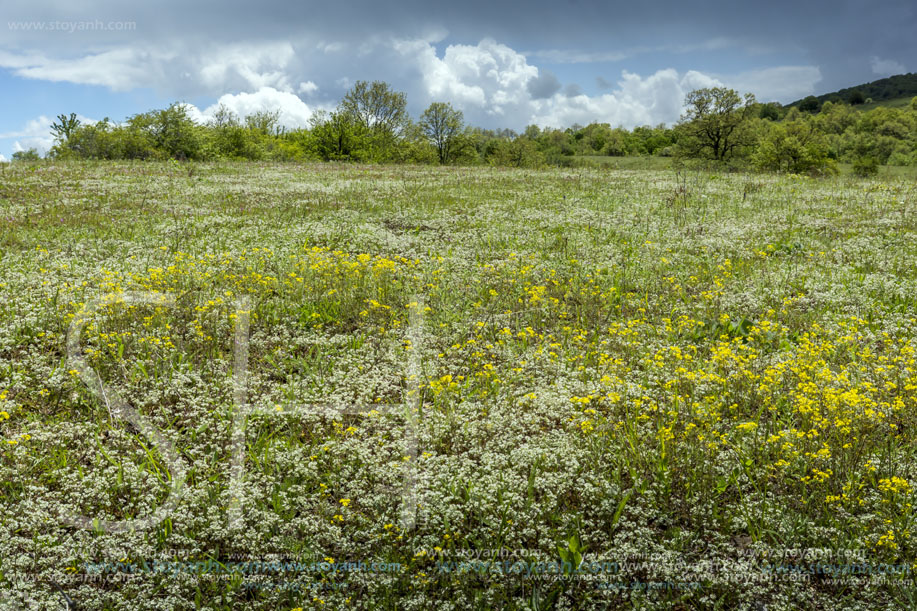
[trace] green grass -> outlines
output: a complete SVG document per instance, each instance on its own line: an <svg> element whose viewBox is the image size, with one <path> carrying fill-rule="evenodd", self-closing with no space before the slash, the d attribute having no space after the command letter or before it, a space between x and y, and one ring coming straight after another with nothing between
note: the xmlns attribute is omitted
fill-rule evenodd
<svg viewBox="0 0 917 611"><path fill-rule="evenodd" d="M0 608L55 608L68 596L83 609L477 609L914 608L912 577L862 572L914 567L917 412L917 201L912 179L893 175L867 180L672 170L654 158L626 167L534 170L316 164L12 164L0 176ZM68 350L68 335L80 319L86 324ZM279 567L232 563L264 560L290 562ZM69 524L73 515L86 516L90 529Z"/></svg>
<svg viewBox="0 0 917 611"><path fill-rule="evenodd" d="M883 178L907 180L913 180L917 179L917 166L900 166L880 165L878 176ZM838 163L838 170L842 176L853 176L853 164L847 163Z"/></svg>
<svg viewBox="0 0 917 611"><path fill-rule="evenodd" d="M671 168L674 160L670 157L650 156L630 156L620 157L597 155L591 156L586 155L574 157L574 164L582 164L582 167L598 167L619 170L663 170Z"/></svg>
<svg viewBox="0 0 917 611"><path fill-rule="evenodd" d="M909 106L914 96L906 96L903 97L877 101L854 106L853 108L863 111L868 111L879 107L892 108L904 108Z"/></svg>

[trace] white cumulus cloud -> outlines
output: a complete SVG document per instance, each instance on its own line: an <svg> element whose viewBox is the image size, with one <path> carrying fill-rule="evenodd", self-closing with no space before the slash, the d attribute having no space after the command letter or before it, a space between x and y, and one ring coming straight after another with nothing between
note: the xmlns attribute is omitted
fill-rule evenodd
<svg viewBox="0 0 917 611"><path fill-rule="evenodd" d="M43 154L49 150L53 145L54 141L51 135L51 126L54 120L46 116L42 115L34 119L29 120L21 129L10 132L0 133L0 139L15 139L13 145L13 152L18 152L35 148L39 153ZM82 121L85 118L80 117Z"/></svg>
<svg viewBox="0 0 917 611"><path fill-rule="evenodd" d="M218 47L202 57L198 64L198 71L204 85L211 89L231 88L236 84L242 83L252 90L267 87L291 93L292 89L286 69L295 56L294 49L289 42L262 44L240 44Z"/></svg>
<svg viewBox="0 0 917 611"><path fill-rule="evenodd" d="M613 91L598 95L587 95L574 82L562 88L551 73L528 63L527 58L509 47L486 38L476 45L449 45L439 56L433 45L424 40L396 41L392 45L408 61L414 63L420 75L425 96L429 101L448 101L464 111L469 122L501 120L507 126L519 128L532 123L544 126L565 127L575 123L607 122L615 126L633 127L638 125L676 122L682 111L685 94L692 89L723 84L718 79L695 71L680 74L674 69L661 70L644 77L625 70Z"/></svg>
<svg viewBox="0 0 917 611"><path fill-rule="evenodd" d="M685 94L692 89L720 84L755 93L762 100L790 101L812 93L822 74L817 66L778 66L729 75L662 69L646 75L624 70L617 81L596 76L600 91L594 94L531 62L529 56L488 37L474 44L443 44L445 32L433 29L410 40L379 35L366 38L358 45L300 39L223 42L177 41L156 45L143 44L97 49L62 58L40 52L0 51L0 66L20 77L94 85L122 92L148 87L178 98L204 97L217 102L203 109L188 106L196 120L207 121L222 103L241 116L262 110L281 110L281 123L290 128L306 126L316 108L333 106L354 81L380 79L407 93L412 112L416 117L432 101L449 102L464 112L468 124L519 129L530 123L558 126L597 121L628 127L644 124L673 123L681 113ZM531 58L585 64L622 58L635 51L626 49L619 54L553 50L532 52ZM898 63L873 57L874 70L904 71ZM714 38L707 45L716 49L728 43ZM44 134L45 142L34 142L46 149L50 140ZM25 145L32 135L18 138Z"/></svg>
<svg viewBox="0 0 917 611"><path fill-rule="evenodd" d="M222 104L241 118L259 111L280 111L279 123L290 130L308 126L309 120L316 109L306 104L296 95L292 93L265 86L254 92L222 95L215 103L202 111L193 105L186 105L192 119L200 123L205 123L212 118Z"/></svg>
<svg viewBox="0 0 917 611"><path fill-rule="evenodd" d="M0 67L12 69L15 75L27 78L51 81L104 86L115 91L126 91L136 87L148 85L158 77L163 77L161 66L173 58L169 53L155 52L151 53L137 49L119 48L75 58L64 59L47 57L42 55L20 55L5 53L0 54Z"/></svg>
<svg viewBox="0 0 917 611"><path fill-rule="evenodd" d="M674 123L682 112L685 94L693 89L718 85L718 81L699 72L689 71L683 76L673 69L664 69L646 77L625 71L613 92L594 96L585 95L565 96L559 93L546 100L534 101L531 122L541 126L566 127L574 123L585 124L593 122L604 122L616 126L633 127L639 125L654 125L660 123Z"/></svg>
<svg viewBox="0 0 917 611"><path fill-rule="evenodd" d="M435 47L426 40L394 42L395 49L415 63L421 74L424 87L429 98L440 101L448 101L460 108L479 111L492 116L502 116L528 103L530 95L526 84L539 76L538 68L527 63L525 56L504 45L486 38L476 45L449 45L442 58L438 57Z"/></svg>
<svg viewBox="0 0 917 611"><path fill-rule="evenodd" d="M314 82L310 81L306 81L300 83L298 87L298 92L304 94L309 95L315 93L319 88Z"/></svg>
<svg viewBox="0 0 917 611"><path fill-rule="evenodd" d="M292 92L290 66L296 55L291 42L270 42L221 44L201 49L191 48L182 43L168 44L152 47L135 46L111 48L107 50L70 57L55 57L37 53L22 54L0 50L0 68L10 69L17 77L100 86L116 91L127 91L138 88L147 87L172 93L220 93L229 90L255 90L265 87Z"/></svg>

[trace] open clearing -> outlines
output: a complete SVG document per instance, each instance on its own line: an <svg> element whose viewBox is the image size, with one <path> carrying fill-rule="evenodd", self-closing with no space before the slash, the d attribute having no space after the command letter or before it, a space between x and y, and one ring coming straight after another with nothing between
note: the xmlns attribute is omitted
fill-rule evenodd
<svg viewBox="0 0 917 611"><path fill-rule="evenodd" d="M60 608L67 596L82 609L507 608L914 608L917 375L917 188L912 180L629 171L238 164L173 164L13 164L0 175L0 608Z"/></svg>

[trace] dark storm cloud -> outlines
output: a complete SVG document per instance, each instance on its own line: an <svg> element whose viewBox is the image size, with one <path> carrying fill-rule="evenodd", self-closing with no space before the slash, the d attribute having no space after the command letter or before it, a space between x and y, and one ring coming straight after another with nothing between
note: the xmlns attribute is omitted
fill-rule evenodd
<svg viewBox="0 0 917 611"><path fill-rule="evenodd" d="M564 87L563 95L567 97L573 97L578 96L583 94L583 90L577 83L571 83Z"/></svg>
<svg viewBox="0 0 917 611"><path fill-rule="evenodd" d="M734 86L758 92L762 98L787 101L818 84L816 93L878 78L877 74L897 65L917 71L914 0L893 0L869 6L862 2L828 0L736 4L735 0L643 2L614 2L590 0L537 0L527 3L481 0L436 5L418 0L395 2L292 2L288 0L197 2L173 0L135 5L112 0L36 1L5 6L4 20L11 22L133 22L130 30L38 31L8 27L0 39L0 67L25 78L96 85L126 92L142 86L183 99L262 91L269 88L302 97L312 108L334 104L354 80L384 79L406 93L412 104L426 104L435 99L455 101L472 119L497 122L534 115L559 117L629 109L620 121L664 120L652 113L644 119L639 108L676 108L682 88L699 81L694 69L724 79ZM597 78L596 83L607 97L582 99L580 88L569 82ZM567 108L552 107L561 97L571 100ZM668 96L661 106L654 91Z"/></svg>
<svg viewBox="0 0 917 611"><path fill-rule="evenodd" d="M554 73L547 70L541 70L539 76L529 81L527 87L532 99L544 99L550 97L561 89L561 84Z"/></svg>
<svg viewBox="0 0 917 611"><path fill-rule="evenodd" d="M23 48L77 47L70 51L87 50L117 40L121 42L180 40L184 42L288 38L295 45L298 37L318 37L357 46L369 36L418 37L437 30L448 30L450 40L472 43L488 36L517 49L573 49L589 52L625 51L629 48L695 45L718 39L732 40L739 46L763 49L799 48L807 58L821 67L825 86L848 83L871 74L870 61L873 56L905 63L911 70L917 54L917 4L910 0L894 0L878 2L819 0L808 2L781 0L741 4L731 1L688 2L677 0L644 3L571 0L534 1L524 4L478 0L440 5L414 0L395 2L291 2L287 0L199 2L176 1L140 4L104 0L95 2L27 2L6 7L6 20L134 20L137 31L121 33L95 33L51 36L40 33L8 32L7 44Z"/></svg>

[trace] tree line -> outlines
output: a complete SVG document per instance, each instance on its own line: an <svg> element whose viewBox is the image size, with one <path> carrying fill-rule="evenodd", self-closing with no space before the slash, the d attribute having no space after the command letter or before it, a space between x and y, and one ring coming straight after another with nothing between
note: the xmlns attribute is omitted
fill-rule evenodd
<svg viewBox="0 0 917 611"><path fill-rule="evenodd" d="M880 164L917 165L917 97L906 107L859 110L846 103L826 102L810 112L773 103L761 104L750 93L743 96L729 88L705 88L690 92L685 98L686 111L675 126L641 126L630 130L601 123L557 129L529 125L521 134L509 129L487 129L466 125L462 112L444 102L434 102L415 120L408 114L406 96L380 81L358 81L333 110L314 113L307 128L288 130L280 126L280 111L261 111L241 118L222 104L205 124L194 122L185 104L173 103L167 108L137 114L118 124L107 118L95 123L82 123L75 114L59 115L51 128L55 143L46 155L52 159L217 160L345 161L378 163L477 164L523 167L578 165L585 159L603 156L673 156L705 159L722 164L796 173L833 173L838 162L851 162L859 173L872 173ZM39 158L37 150L15 152L16 160Z"/></svg>

